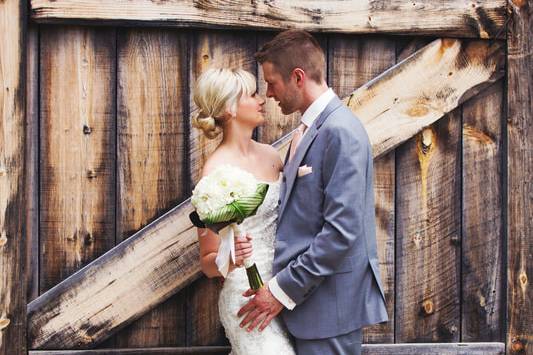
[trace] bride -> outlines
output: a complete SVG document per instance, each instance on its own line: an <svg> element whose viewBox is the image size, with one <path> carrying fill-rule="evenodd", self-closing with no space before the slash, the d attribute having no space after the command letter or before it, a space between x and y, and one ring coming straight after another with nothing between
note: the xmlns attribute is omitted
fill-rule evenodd
<svg viewBox="0 0 533 355"><path fill-rule="evenodd" d="M242 295L250 288L245 270L241 267L244 259L251 257L253 243L253 259L264 281L267 282L272 276L272 262L274 255L274 245L281 173L283 165L278 152L269 145L259 143L251 139L253 130L264 122L264 100L256 94L256 82L253 75L241 69L209 69L198 78L193 98L200 112L193 118L192 125L201 130L210 139L222 134L222 141L205 163L201 176L208 175L219 166L228 164L251 173L260 181L270 185L264 201L255 215L246 219L241 226L246 235L235 240L236 257L227 274L219 298L219 312L221 321L232 347L232 355L245 355L259 353L266 355L290 355L295 353L287 332L279 319L275 319L261 331L256 330L252 331L240 327L241 320L237 315L238 311L247 301ZM207 229L198 229L201 269L207 277L223 277L215 262L220 240L217 234Z"/></svg>

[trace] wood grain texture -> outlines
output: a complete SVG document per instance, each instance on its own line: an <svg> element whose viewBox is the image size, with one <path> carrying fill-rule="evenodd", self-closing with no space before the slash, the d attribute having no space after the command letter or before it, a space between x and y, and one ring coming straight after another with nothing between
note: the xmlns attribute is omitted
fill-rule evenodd
<svg viewBox="0 0 533 355"><path fill-rule="evenodd" d="M461 225L460 134L461 110L457 109L397 149L396 211L397 217L396 272L396 317L395 322L396 342L457 342L460 338L460 263Z"/></svg>
<svg viewBox="0 0 533 355"><path fill-rule="evenodd" d="M242 68L256 75L256 65L253 57L256 47L256 33L235 32L215 33L211 31L199 31L192 35L190 62L190 103L193 113L197 110L192 98L195 82L202 73L209 68ZM187 321L188 325L187 334L187 345L194 346L222 344L227 343L219 318L218 309L218 297L221 287L220 280L203 278L187 288L188 310ZM204 163L221 141L222 135L212 140L205 137L201 131L190 126L190 151L191 181L195 184L199 180Z"/></svg>
<svg viewBox="0 0 533 355"><path fill-rule="evenodd" d="M40 293L44 292L114 246L115 204L115 138L114 79L115 47L114 30L65 27L42 29L40 80L41 113L40 172L40 242L41 246L40 275Z"/></svg>
<svg viewBox="0 0 533 355"><path fill-rule="evenodd" d="M193 210L188 200L173 209L93 262L33 301L28 306L28 341L32 349L62 349L87 348L99 343L162 302L166 300L200 276L200 270L198 262L199 255L196 232L190 223L188 216Z"/></svg>
<svg viewBox="0 0 533 355"><path fill-rule="evenodd" d="M469 2L454 0L423 2L409 2L398 0L384 2L380 1L353 1L330 0L312 1L308 0L276 1L261 0L248 2L213 0L196 1L102 0L65 0L61 1L49 0L31 0L32 20L40 22L100 22L104 21L122 24L147 24L161 26L171 26L262 29L275 30L293 28L324 32L415 34L485 38L504 37L505 7L505 0L493 0Z"/></svg>
<svg viewBox="0 0 533 355"><path fill-rule="evenodd" d="M162 302L196 279L200 274L196 233L191 227L188 217L191 208L188 200L182 206L176 208L147 226L77 274L56 286L53 291L41 296L30 304L28 311L29 331L29 341L33 348L53 348L57 349L74 346L85 347L97 344L156 305ZM395 80L391 73L404 73L406 66L415 72L423 70L425 62L408 60L400 63L372 82L375 87L388 87L380 84L381 80ZM364 114L358 116L366 123L373 116L365 116L364 113L383 112L378 109L368 109L366 105L386 102L384 98L391 94L386 91L375 90L371 93L376 100L361 100L358 110ZM387 129L396 132L400 131L404 122L403 118L389 117ZM290 139L288 134L273 145L282 153L287 148ZM421 92L433 85L432 81L416 81L416 88ZM435 73L436 77L447 76L448 69L445 65L440 67L444 71ZM383 141L373 141L373 147L386 145ZM379 157L385 150L374 149L375 157ZM430 46L420 50L419 55L425 54ZM64 311L58 315L55 311L59 306ZM433 65L439 67L441 61L432 61ZM367 127L371 136L375 127ZM424 128L423 120L417 130ZM365 84L360 90L367 90ZM446 62L446 57L439 57ZM404 135L404 139L410 138Z"/></svg>
<svg viewBox="0 0 533 355"><path fill-rule="evenodd" d="M429 344L362 344L362 355L467 355L503 355L505 352L505 344L501 343L433 343ZM179 348L125 349L102 350L52 351L30 351L29 355L117 355L155 355L160 354L169 355L194 354L225 355L229 353L230 347L193 347L191 348Z"/></svg>
<svg viewBox="0 0 533 355"><path fill-rule="evenodd" d="M26 46L27 55L26 66L26 166L26 184L25 182L27 200L26 227L27 253L26 262L26 290L28 302L39 296L39 206L38 202L39 194L38 188L39 184L39 158L38 154L39 146L39 104L39 29L35 24L28 27Z"/></svg>
<svg viewBox="0 0 533 355"><path fill-rule="evenodd" d="M353 92L345 102L364 123L374 150L374 157L387 152L414 135L456 107L477 92L480 86L484 87L503 76L504 55L502 44L498 42L492 44L481 41L465 41L446 39L439 39L432 42L401 62L401 66L395 66ZM392 120L398 129L390 129Z"/></svg>
<svg viewBox="0 0 533 355"><path fill-rule="evenodd" d="M395 44L393 40L380 37L368 37L335 35L329 38L329 54L328 76L330 85L339 96L343 97L350 94L353 90L374 78L396 63ZM391 152L374 161L374 186L376 221L376 235L381 277L385 292L389 319L394 319L394 263L395 214L394 209L395 152ZM390 321L383 324L364 328L363 341L367 343L394 343L394 322Z"/></svg>
<svg viewBox="0 0 533 355"><path fill-rule="evenodd" d="M17 355L26 353L26 316L25 318L26 290L25 268L27 249L25 224L26 196L27 192L25 171L26 165L25 155L26 141L25 129L26 111L26 87L25 83L27 23L26 2L14 0L5 0L0 2L0 60L0 354Z"/></svg>
<svg viewBox="0 0 533 355"><path fill-rule="evenodd" d="M507 34L507 62L508 66L507 79L507 148L507 258L508 262L507 279L507 350L509 354L533 354L533 295L529 278L533 278L533 161L533 105L533 3L529 0L509 0L508 5L511 18Z"/></svg>
<svg viewBox="0 0 533 355"><path fill-rule="evenodd" d="M463 105L462 151L462 199L463 203L462 212L463 237L462 244L462 293L461 297L462 341L472 342L493 341L503 341L504 307L503 274L505 266L503 242L502 210L503 206L502 163L502 139L501 128L503 120L503 82L499 81L484 92L471 99Z"/></svg>
<svg viewBox="0 0 533 355"><path fill-rule="evenodd" d="M153 29L125 29L119 31L118 42L118 186L117 242L122 241L186 198L189 192L186 163L186 129L183 117L188 117L187 94L187 51L188 41L186 35L176 31ZM177 346L185 344L185 299L178 295L156 308L118 334L116 340L116 347Z"/></svg>
<svg viewBox="0 0 533 355"><path fill-rule="evenodd" d="M29 355L160 355L198 355L202 354L209 355L228 355L231 349L225 346L207 346L205 347L176 347L138 348L129 348L98 350L66 350L39 351L37 350L29 352Z"/></svg>

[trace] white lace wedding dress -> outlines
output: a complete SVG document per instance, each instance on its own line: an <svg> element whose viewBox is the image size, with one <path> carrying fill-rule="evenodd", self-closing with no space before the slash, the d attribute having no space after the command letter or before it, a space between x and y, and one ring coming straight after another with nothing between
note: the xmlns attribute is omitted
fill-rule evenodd
<svg viewBox="0 0 533 355"><path fill-rule="evenodd" d="M240 329L239 325L243 318L237 317L238 310L249 301L241 295L249 288L247 276L244 268L237 268L231 272L225 280L219 298L219 312L221 321L227 337L231 343L232 351L230 355L291 355L295 352L279 316L274 319L267 328L260 332L257 327L251 332L247 332L245 327ZM241 225L241 231L252 235L253 257L262 278L265 283L272 277L272 262L274 255L274 242L276 229L280 183L281 175L277 182L269 183L269 187L264 201L254 216L247 218Z"/></svg>

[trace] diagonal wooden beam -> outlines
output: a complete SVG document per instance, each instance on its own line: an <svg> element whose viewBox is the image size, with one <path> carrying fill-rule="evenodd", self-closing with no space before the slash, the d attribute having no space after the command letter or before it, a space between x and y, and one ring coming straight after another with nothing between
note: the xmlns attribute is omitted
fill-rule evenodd
<svg viewBox="0 0 533 355"><path fill-rule="evenodd" d="M471 2L460 0L430 1L416 3L402 0L391 0L383 2L355 0L331 0L313 1L309 0L273 1L261 0L251 1L228 1L212 0L194 1L172 0L163 1L143 0L31 0L32 20L41 23L108 23L112 24L187 27L264 29L273 30L296 28L324 32L413 34L422 35L470 37L477 38L504 38L505 34L506 4L505 0L487 0L480 2Z"/></svg>
<svg viewBox="0 0 533 355"><path fill-rule="evenodd" d="M178 291L200 276L199 255L196 232L189 222L188 215L193 210L188 200L154 221L131 237L30 303L28 307L28 333L30 348L35 349L62 349L90 347L102 341ZM502 77L504 52L501 43L491 43L484 41L436 40L352 93L345 101L349 106L363 121L371 139L375 157L381 156L417 133L446 114L487 85ZM273 144L283 156L289 144L290 134Z"/></svg>

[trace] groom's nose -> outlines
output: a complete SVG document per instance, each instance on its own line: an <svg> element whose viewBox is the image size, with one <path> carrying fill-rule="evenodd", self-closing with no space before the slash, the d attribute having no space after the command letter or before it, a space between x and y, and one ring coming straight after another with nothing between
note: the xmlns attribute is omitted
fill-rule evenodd
<svg viewBox="0 0 533 355"><path fill-rule="evenodd" d="M270 85L268 84L267 83L267 88L266 95L268 98L273 97L274 97L273 92Z"/></svg>

